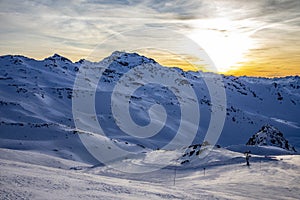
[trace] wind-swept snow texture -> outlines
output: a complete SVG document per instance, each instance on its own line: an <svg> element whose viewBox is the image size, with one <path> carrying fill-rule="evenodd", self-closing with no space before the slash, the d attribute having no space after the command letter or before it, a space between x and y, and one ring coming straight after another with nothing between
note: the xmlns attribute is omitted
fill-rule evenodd
<svg viewBox="0 0 300 200"><path fill-rule="evenodd" d="M243 154L236 153L221 149L216 150L209 156L204 164L196 168L190 167L181 168L174 165L149 174L140 174L136 176L129 174L123 174L105 167L94 167L81 163L33 152L16 150L0 149L0 199L96 199L192 199L237 199L298 199L300 194L300 157L296 155L277 156L272 158L266 158L263 156L256 156L251 158L251 166L247 167L243 161Z"/></svg>

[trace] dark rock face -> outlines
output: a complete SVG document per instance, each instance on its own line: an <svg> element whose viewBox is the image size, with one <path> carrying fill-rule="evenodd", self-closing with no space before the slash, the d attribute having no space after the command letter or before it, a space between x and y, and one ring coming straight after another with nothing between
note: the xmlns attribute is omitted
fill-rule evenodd
<svg viewBox="0 0 300 200"><path fill-rule="evenodd" d="M273 146L282 148L286 150L296 152L295 148L291 145L289 143L284 137L282 132L281 132L276 128L270 125L265 125L255 134L250 138L246 144L247 145L266 146Z"/></svg>

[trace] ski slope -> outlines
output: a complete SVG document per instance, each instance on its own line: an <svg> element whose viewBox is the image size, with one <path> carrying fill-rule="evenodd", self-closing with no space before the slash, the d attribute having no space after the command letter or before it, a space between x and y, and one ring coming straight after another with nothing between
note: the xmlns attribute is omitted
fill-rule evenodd
<svg viewBox="0 0 300 200"><path fill-rule="evenodd" d="M62 159L52 156L46 156L40 153L27 151L0 149L0 166L1 170L0 175L1 184L0 195L1 199L109 199L298 199L300 192L300 155L275 156L271 158L258 157L252 158L251 166L247 167L241 154L234 153L227 150L219 150L218 155L219 161L210 161L201 166L193 168L188 167L184 168L173 166L148 174L137 175L123 174L101 166L91 166L83 163ZM211 159L215 158L215 155L211 155Z"/></svg>

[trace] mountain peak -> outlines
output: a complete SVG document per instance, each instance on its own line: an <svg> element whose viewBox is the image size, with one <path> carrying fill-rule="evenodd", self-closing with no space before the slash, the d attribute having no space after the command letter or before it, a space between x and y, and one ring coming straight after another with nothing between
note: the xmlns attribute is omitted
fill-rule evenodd
<svg viewBox="0 0 300 200"><path fill-rule="evenodd" d="M291 145L289 143L284 137L282 132L281 132L275 127L269 124L266 124L255 134L249 139L246 145L265 146L273 146L282 148L286 150L296 152L295 148Z"/></svg>
<svg viewBox="0 0 300 200"><path fill-rule="evenodd" d="M63 57L59 55L60 54L54 53L55 54L51 57Z"/></svg>
<svg viewBox="0 0 300 200"><path fill-rule="evenodd" d="M272 133L273 132L274 133L278 133L276 134L282 135L282 133L275 127L269 124L264 124L266 125L262 126L261 131Z"/></svg>
<svg viewBox="0 0 300 200"><path fill-rule="evenodd" d="M44 60L54 60L52 61L56 60L54 61L60 61L72 63L72 61L67 58L60 55L56 53L54 55L47 58Z"/></svg>
<svg viewBox="0 0 300 200"><path fill-rule="evenodd" d="M110 56L104 59L105 60L109 62L119 64L117 65L127 66L130 68L134 66L140 65L146 63L150 63L155 64L157 63L154 59L146 57L137 53L131 53L123 51L114 51Z"/></svg>
<svg viewBox="0 0 300 200"><path fill-rule="evenodd" d="M144 56L140 55L139 54L134 52L134 53L123 51L115 50L117 51L112 52L111 56L136 56L142 57Z"/></svg>

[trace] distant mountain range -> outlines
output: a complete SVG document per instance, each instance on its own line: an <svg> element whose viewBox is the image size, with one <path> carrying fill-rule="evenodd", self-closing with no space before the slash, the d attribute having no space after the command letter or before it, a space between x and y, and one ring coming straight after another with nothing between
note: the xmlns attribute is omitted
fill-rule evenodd
<svg viewBox="0 0 300 200"><path fill-rule="evenodd" d="M0 147L18 149L40 149L49 154L58 154L62 157L93 162L93 158L88 153L81 143L73 120L72 107L73 86L77 74L81 67L88 65L93 66L94 70L93 76L99 76L99 86L96 96L96 110L98 120L110 139L137 144L141 147L153 149L160 148L173 138L180 123L180 108L174 95L167 88L152 84L142 87L131 96L131 115L138 124L145 125L150 122L147 110L153 104L158 103L166 108L169 116L168 123L161 132L149 139L139 139L122 133L105 105L110 105L109 95L116 84L125 73L139 65L154 65L159 66L157 75L168 74L168 70L174 70L186 78L195 91L199 101L200 115L199 129L192 144L198 144L202 143L211 118L211 96L202 77L208 77L213 80L221 78L224 84L227 99L226 120L221 136L217 144L221 146L227 146L241 144L245 144L253 134L265 124L272 124L284 133L285 137L295 149L300 149L300 78L296 76L277 78L234 77L202 72L184 71L178 68L167 68L159 65L155 60L134 53L116 52L99 62L91 62L83 59L75 63L57 54L43 60L36 60L22 56L9 55L0 57ZM107 67L100 78L98 70Z"/></svg>

